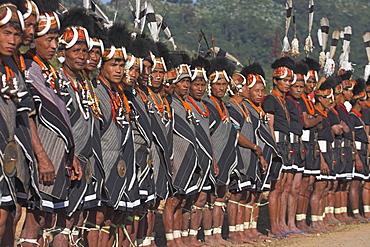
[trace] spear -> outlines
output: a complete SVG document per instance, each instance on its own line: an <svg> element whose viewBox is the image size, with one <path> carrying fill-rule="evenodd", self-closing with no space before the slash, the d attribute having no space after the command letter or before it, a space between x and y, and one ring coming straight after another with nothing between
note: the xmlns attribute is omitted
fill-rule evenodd
<svg viewBox="0 0 370 247"><path fill-rule="evenodd" d="M330 48L330 52L327 60L326 61L323 71L326 78L334 74L335 68L334 56L336 51L340 35L340 31L339 30L335 30L332 34L332 38Z"/></svg>
<svg viewBox="0 0 370 247"><path fill-rule="evenodd" d="M286 5L286 19L285 32L285 36L283 40L283 48L282 52L289 53L290 49L289 41L288 38L288 34L291 20L292 14L292 0L287 0Z"/></svg>
<svg viewBox="0 0 370 247"><path fill-rule="evenodd" d="M364 79L367 81L369 79L370 73L370 32L366 32L363 36L363 38L365 46L367 56L368 60L368 64L365 67L365 72Z"/></svg>
<svg viewBox="0 0 370 247"><path fill-rule="evenodd" d="M320 22L321 26L321 27L318 34L320 46L322 47L322 51L320 53L319 58L319 62L322 68L323 66L324 68L326 57L326 56L325 52L327 44L329 31L329 19L323 17Z"/></svg>
<svg viewBox="0 0 370 247"><path fill-rule="evenodd" d="M312 27L313 23L314 11L314 0L309 0L309 7L308 5L309 13L309 21L308 32L308 36L305 41L305 44L304 49L306 52L307 53L312 52L314 48L312 39L311 34Z"/></svg>

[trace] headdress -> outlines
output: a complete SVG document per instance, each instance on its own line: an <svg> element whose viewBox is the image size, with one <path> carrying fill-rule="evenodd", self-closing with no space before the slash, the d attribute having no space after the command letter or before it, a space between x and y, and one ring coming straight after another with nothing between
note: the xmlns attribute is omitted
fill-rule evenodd
<svg viewBox="0 0 370 247"><path fill-rule="evenodd" d="M247 82L249 88L251 88L257 83L262 83L265 87L266 85L266 83L264 78L265 76L265 74L260 64L258 63L254 63L250 65L242 68L241 74L246 78Z"/></svg>
<svg viewBox="0 0 370 247"><path fill-rule="evenodd" d="M355 85L353 89L353 95L352 99L355 100L365 100L367 99L367 95L365 89L366 91L366 84L364 79L362 78L358 78L356 81Z"/></svg>
<svg viewBox="0 0 370 247"><path fill-rule="evenodd" d="M317 96L326 98L330 98L334 96L334 89L337 85L337 79L334 77L336 76L331 76L327 78L322 78L322 79L317 87L317 88L315 92L315 96Z"/></svg>
<svg viewBox="0 0 370 247"><path fill-rule="evenodd" d="M344 90L353 90L355 83L355 81L351 79L352 77L353 72L351 71L339 70L338 72L338 76L339 76L342 82L341 84L342 84Z"/></svg>
<svg viewBox="0 0 370 247"><path fill-rule="evenodd" d="M273 70L274 68L273 74L273 78L279 79L283 79L289 76L294 77L293 69L294 65L294 61L291 58L287 57L281 57L274 61L274 62L271 66Z"/></svg>
<svg viewBox="0 0 370 247"><path fill-rule="evenodd" d="M31 0L26 0L24 4L26 11L24 13L22 12L24 20L28 19L32 14L34 14L36 18L36 22L38 22L39 18L40 15L39 10L35 2Z"/></svg>
<svg viewBox="0 0 370 247"><path fill-rule="evenodd" d="M56 12L54 11L57 11L59 6L59 0L42 0L38 6L40 14L39 20L35 31L35 37L37 38L49 33L58 33L60 28L60 23L59 18Z"/></svg>
<svg viewBox="0 0 370 247"><path fill-rule="evenodd" d="M366 92L369 93L370 93L370 77L368 77L368 79L366 81Z"/></svg>
<svg viewBox="0 0 370 247"><path fill-rule="evenodd" d="M307 64L302 62L296 62L294 67L293 70L295 74L296 78L296 80L290 84L293 85L298 81L303 81L304 83L305 84L309 77L308 70L309 72L309 68Z"/></svg>
<svg viewBox="0 0 370 247"><path fill-rule="evenodd" d="M318 82L319 81L318 74L320 70L320 66L319 62L311 58L307 57L301 61L307 64L309 68L308 75L309 75L308 79L312 79L316 82Z"/></svg>
<svg viewBox="0 0 370 247"><path fill-rule="evenodd" d="M155 67L161 67L165 70L163 71L167 71L168 67L167 65L169 60L169 51L167 47L164 43L160 42L156 42L155 45L156 47L157 48L152 50L154 55L153 60L154 63L152 69L154 70Z"/></svg>
<svg viewBox="0 0 370 247"><path fill-rule="evenodd" d="M131 36L125 25L121 23L115 23L108 31L108 37L105 41L104 47L105 46L104 52L102 57L104 61L106 61L112 59L120 59L127 60L128 56L127 55L127 49L131 49Z"/></svg>
<svg viewBox="0 0 370 247"><path fill-rule="evenodd" d="M211 84L217 82L219 78L220 79L223 78L228 82L230 82L231 77L235 69L235 67L227 58L223 57L216 57L210 61L211 67L210 65L210 69L207 72L208 79Z"/></svg>
<svg viewBox="0 0 370 247"><path fill-rule="evenodd" d="M61 32L62 30L61 36L59 39L60 44L64 45L62 48L68 49L74 46L78 42L86 42L89 49L91 49L90 38L88 31L88 29L92 30L94 22L93 23L92 19L83 8L76 8L72 9L65 13L61 19Z"/></svg>
<svg viewBox="0 0 370 247"><path fill-rule="evenodd" d="M176 83L187 77L191 78L191 72L190 68L191 60L189 56L186 52L182 51L171 51L173 52L169 52L170 57L170 61L173 67L176 69L177 73L177 77L174 81L174 83Z"/></svg>
<svg viewBox="0 0 370 247"><path fill-rule="evenodd" d="M209 60L206 59L201 56L198 56L195 60L194 58L191 64L191 71L192 75L191 80L193 81L197 78L203 78L206 82L208 81L207 72L210 66L210 64Z"/></svg>
<svg viewBox="0 0 370 247"><path fill-rule="evenodd" d="M18 9L17 6L11 3L9 2L11 1L0 1L0 26L2 26L7 24L10 22L16 22L20 24L22 30L24 30L25 26L24 25L24 20L22 14Z"/></svg>

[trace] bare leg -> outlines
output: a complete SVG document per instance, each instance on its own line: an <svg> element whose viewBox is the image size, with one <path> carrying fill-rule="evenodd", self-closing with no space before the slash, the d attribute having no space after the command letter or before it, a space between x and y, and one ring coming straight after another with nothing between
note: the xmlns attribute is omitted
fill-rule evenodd
<svg viewBox="0 0 370 247"><path fill-rule="evenodd" d="M166 201L165 208L163 214L163 220L165 232L166 233L167 245L169 247L173 246L177 246L177 242L175 242L174 237L174 225L175 211L178 210L176 211L181 210L181 204L184 198L180 195L174 195L176 196L167 199ZM180 215L177 215L181 217L181 211L180 211Z"/></svg>
<svg viewBox="0 0 370 247"><path fill-rule="evenodd" d="M271 184L271 190L269 196L269 213L270 217L271 233L273 235L280 235L285 231L281 229L280 230L279 219L280 206L282 189L282 184L280 180L276 181L272 181Z"/></svg>
<svg viewBox="0 0 370 247"><path fill-rule="evenodd" d="M282 192L280 196L280 210L278 213L278 221L280 229L285 232L289 231L289 229L286 222L288 196L289 196L293 181L293 178L294 174L290 172L282 172L280 181L281 179Z"/></svg>
<svg viewBox="0 0 370 247"><path fill-rule="evenodd" d="M320 220L320 216L322 215L320 211L320 200L321 200L327 186L328 181L316 181L314 185L314 190L310 201L311 207L311 213L312 227L316 230L322 230L322 228L318 221Z"/></svg>
<svg viewBox="0 0 370 247"><path fill-rule="evenodd" d="M360 214L359 211L359 204L360 194L361 180L353 179L355 180L352 180L350 188L350 197L351 207L353 215L353 218L358 220L359 219L363 219Z"/></svg>
<svg viewBox="0 0 370 247"><path fill-rule="evenodd" d="M45 212L40 211L36 210L28 210L27 208L25 222L20 237L23 239L28 239L32 241L35 240L37 242L39 234L45 226L45 222L47 213ZM22 242L22 246L27 247L35 246L35 244L28 241L27 241L23 243Z"/></svg>
<svg viewBox="0 0 370 247"><path fill-rule="evenodd" d="M98 247L99 231L104 221L104 218L106 207L98 207L100 208L96 211L88 211L88 215L86 225L87 228L91 228L88 230L84 231L84 233L86 241L86 246L91 247Z"/></svg>
<svg viewBox="0 0 370 247"><path fill-rule="evenodd" d="M288 226L290 231L294 231L296 232L300 230L296 226L295 222L297 211L298 197L300 189L300 186L302 182L302 173L295 173L294 176L293 181L288 200Z"/></svg>
<svg viewBox="0 0 370 247"><path fill-rule="evenodd" d="M241 244L244 242L240 239L239 234L239 230L238 232L236 228L237 222L238 208L238 204L241 198L242 194L240 193L235 193L237 194L232 194L229 200L227 208L228 217L229 229L229 235L228 239L229 241L234 243L235 244Z"/></svg>
<svg viewBox="0 0 370 247"><path fill-rule="evenodd" d="M1 207L0 210L0 233L2 237L0 242L1 246L10 246L10 247L14 245L14 238L13 225L14 219L13 217L8 210L10 209L7 207Z"/></svg>
<svg viewBox="0 0 370 247"><path fill-rule="evenodd" d="M219 245L230 246L232 245L232 243L224 240L222 237L222 228L224 217L224 212L225 200L227 190L227 186L219 186L217 189L217 194L219 197L215 201L212 213L213 223L213 238Z"/></svg>
<svg viewBox="0 0 370 247"><path fill-rule="evenodd" d="M201 224L202 216L202 212L207 201L207 193L203 192L200 192L194 204L191 214L190 227L189 238L189 242L190 246L200 246L204 245L204 244L197 240L197 233L199 228Z"/></svg>
<svg viewBox="0 0 370 247"><path fill-rule="evenodd" d="M365 182L362 193L364 208L364 214L365 218L369 219L370 217L370 182Z"/></svg>

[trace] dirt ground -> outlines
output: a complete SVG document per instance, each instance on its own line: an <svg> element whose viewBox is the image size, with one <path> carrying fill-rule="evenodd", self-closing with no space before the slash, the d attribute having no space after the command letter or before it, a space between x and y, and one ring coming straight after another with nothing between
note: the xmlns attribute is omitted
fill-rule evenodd
<svg viewBox="0 0 370 247"><path fill-rule="evenodd" d="M253 246L267 246L276 247L280 246L289 247L326 247L349 246L354 246L358 247L363 246L370 246L370 223L362 223L358 224L338 226L331 231L317 234L297 235L289 239L281 239L269 240L266 242L259 243ZM157 215L157 222L156 227L157 231L156 244L160 247L165 247L165 241L163 227L163 223L161 217L163 215ZM258 225L259 227L259 231L266 233L269 227L267 206L262 207ZM24 218L22 217L18 225L17 230L17 239L19 236ZM225 223L222 231L227 234L227 224ZM239 245L237 246L251 246L253 245ZM23 209L23 211L23 217L25 212ZM225 216L225 221L228 220Z"/></svg>

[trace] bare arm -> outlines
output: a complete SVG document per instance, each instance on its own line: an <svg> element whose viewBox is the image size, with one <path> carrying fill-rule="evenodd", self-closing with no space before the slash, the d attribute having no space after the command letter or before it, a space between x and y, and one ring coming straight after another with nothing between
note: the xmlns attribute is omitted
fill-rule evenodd
<svg viewBox="0 0 370 247"><path fill-rule="evenodd" d="M317 125L322 121L322 117L317 115L311 116L313 115L310 115L305 112L303 112L304 122L304 126L305 128L309 128L313 127Z"/></svg>
<svg viewBox="0 0 370 247"><path fill-rule="evenodd" d="M238 144L241 146L252 150L257 156L261 156L262 154L262 149L257 145L250 141L243 135L238 130L239 135L238 136Z"/></svg>
<svg viewBox="0 0 370 247"><path fill-rule="evenodd" d="M39 138L34 120L31 118L29 118L30 122L30 127L32 139L32 144L35 155L38 162L39 180L40 183L45 183L43 184L49 185L54 183L55 176L56 176L53 164L52 163L45 151Z"/></svg>
<svg viewBox="0 0 370 247"><path fill-rule="evenodd" d="M268 113L268 125L270 129L271 133L272 136L275 142L276 142L274 131L274 114Z"/></svg>

